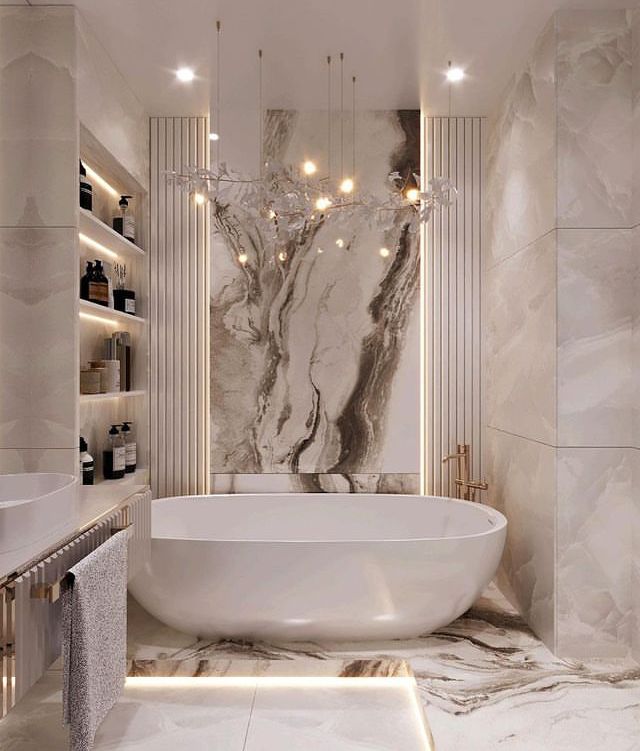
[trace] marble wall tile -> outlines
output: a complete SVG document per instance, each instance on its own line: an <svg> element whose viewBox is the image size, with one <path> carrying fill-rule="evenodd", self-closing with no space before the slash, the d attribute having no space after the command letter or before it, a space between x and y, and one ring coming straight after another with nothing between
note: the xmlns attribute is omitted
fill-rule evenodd
<svg viewBox="0 0 640 751"><path fill-rule="evenodd" d="M630 226L640 225L640 7L630 11L631 39L632 81L632 152L633 156L632 163L632 206L630 220Z"/></svg>
<svg viewBox="0 0 640 751"><path fill-rule="evenodd" d="M0 474L31 472L59 472L71 474L78 474L78 449L74 447L73 449L66 448L58 449L10 449L0 448Z"/></svg>
<svg viewBox="0 0 640 751"><path fill-rule="evenodd" d="M632 197L631 38L630 14L623 10L608 11L561 11L556 14L557 42L557 81L558 227L630 227Z"/></svg>
<svg viewBox="0 0 640 751"><path fill-rule="evenodd" d="M558 444L562 446L631 446L633 442L634 418L633 324L637 303L638 279L638 260L632 241L632 231L625 229L589 230L558 230Z"/></svg>
<svg viewBox="0 0 640 751"><path fill-rule="evenodd" d="M3 7L0 12L0 99L5 105L0 110L0 161L3 173L0 183L0 226L74 226L77 222L77 157L78 127L76 101L75 70L74 9L70 7L49 7L37 8ZM55 174L55 185L50 179Z"/></svg>
<svg viewBox="0 0 640 751"><path fill-rule="evenodd" d="M486 170L486 212L487 224L485 265L489 267L538 239L555 227L556 209L555 90L555 26L552 19L542 32L523 69L515 74L503 96L501 105L491 124L487 147Z"/></svg>
<svg viewBox="0 0 640 751"><path fill-rule="evenodd" d="M0 401L0 448L35 449L76 448L78 437L76 410L76 397L79 392L77 365L78 357L75 323L77 318L78 280L77 269L76 230L72 228L50 229L0 229L0 385L3 397Z"/></svg>
<svg viewBox="0 0 640 751"><path fill-rule="evenodd" d="M623 657L628 654L631 641L632 616L631 568L632 556L632 490L633 450L614 448L558 449L557 570L557 652L562 657L588 658L596 655L600 657Z"/></svg>
<svg viewBox="0 0 640 751"><path fill-rule="evenodd" d="M632 555L631 578L631 605L632 609L631 632L631 653L635 660L640 664L640 449L635 448L630 451L632 466L632 490L631 494L632 502L631 506L632 520L631 526L632 530Z"/></svg>
<svg viewBox="0 0 640 751"><path fill-rule="evenodd" d="M76 13L78 115L82 123L142 186L147 186L149 179L149 120L143 106L81 15Z"/></svg>
<svg viewBox="0 0 640 751"><path fill-rule="evenodd" d="M528 247L503 261L486 272L483 292L486 302L484 346L486 396L486 425L525 437L551 444L555 444L556 432L556 236L553 232L544 236Z"/></svg>
<svg viewBox="0 0 640 751"><path fill-rule="evenodd" d="M259 474L211 474L210 479L210 492L215 493L297 493L306 492L351 493L410 494L420 494L420 474L328 474L324 473L306 474Z"/></svg>
<svg viewBox="0 0 640 751"><path fill-rule="evenodd" d="M487 448L486 477L490 487L488 503L506 515L509 523L506 546L500 573L509 583L520 611L539 637L553 650L555 639L554 619L555 615L555 561L556 449L538 442L525 439L490 428L486 432Z"/></svg>

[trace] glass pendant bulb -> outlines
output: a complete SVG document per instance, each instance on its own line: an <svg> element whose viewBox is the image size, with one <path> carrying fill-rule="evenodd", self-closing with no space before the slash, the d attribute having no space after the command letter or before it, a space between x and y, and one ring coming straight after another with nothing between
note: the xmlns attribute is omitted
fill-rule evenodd
<svg viewBox="0 0 640 751"><path fill-rule="evenodd" d="M354 181L348 177L343 179L340 185L340 190L342 193L349 194L353 192L354 188Z"/></svg>
<svg viewBox="0 0 640 751"><path fill-rule="evenodd" d="M409 188L405 193L406 199L413 203L418 202L420 195L419 190L416 188Z"/></svg>
<svg viewBox="0 0 640 751"><path fill-rule="evenodd" d="M316 163L310 160L306 160L303 164L302 168L305 175L310 176L317 172L317 168Z"/></svg>

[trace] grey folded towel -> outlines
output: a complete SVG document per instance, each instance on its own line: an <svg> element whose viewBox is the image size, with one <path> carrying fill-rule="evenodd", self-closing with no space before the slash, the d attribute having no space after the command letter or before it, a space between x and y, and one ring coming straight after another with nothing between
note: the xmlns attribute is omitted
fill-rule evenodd
<svg viewBox="0 0 640 751"><path fill-rule="evenodd" d="M114 535L73 567L65 578L62 591L64 680L63 687L63 719L70 727L71 751L88 751L92 748L97 728L117 700L123 688L126 675L126 607L128 531L124 530Z"/></svg>

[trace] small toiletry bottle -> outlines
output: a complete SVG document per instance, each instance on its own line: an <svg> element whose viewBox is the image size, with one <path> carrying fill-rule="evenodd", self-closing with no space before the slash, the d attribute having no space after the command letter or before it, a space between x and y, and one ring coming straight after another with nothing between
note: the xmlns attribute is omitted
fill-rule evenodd
<svg viewBox="0 0 640 751"><path fill-rule="evenodd" d="M105 261L103 263L103 270L106 280L107 278L108 292L108 307L112 308L114 307L113 284L112 277L113 279L113 265Z"/></svg>
<svg viewBox="0 0 640 751"><path fill-rule="evenodd" d="M129 206L128 199L133 197L130 195L121 195L119 205L121 214L113 219L113 229L124 237L132 242L135 242L135 220L132 213L129 210Z"/></svg>
<svg viewBox="0 0 640 751"><path fill-rule="evenodd" d="M81 208L92 211L92 183L88 180L86 170L81 160L79 161L79 189L80 187L79 199Z"/></svg>
<svg viewBox="0 0 640 751"><path fill-rule="evenodd" d="M83 485L94 485L94 459L88 452L88 447L85 440L81 435L79 444L80 454L80 472Z"/></svg>
<svg viewBox="0 0 640 751"><path fill-rule="evenodd" d="M103 453L103 471L105 479L120 479L124 477L125 473L125 447L124 440L117 427L114 423L108 433L109 444L107 449Z"/></svg>
<svg viewBox="0 0 640 751"><path fill-rule="evenodd" d="M132 423L130 422L123 422L121 430L125 443L125 473L132 473L136 471L137 455L137 447L134 433L131 427Z"/></svg>
<svg viewBox="0 0 640 751"><path fill-rule="evenodd" d="M89 281L89 301L104 306L108 306L109 302L109 292L108 281L103 271L102 262L96 259L92 276Z"/></svg>
<svg viewBox="0 0 640 751"><path fill-rule="evenodd" d="M91 278L93 274L93 264L91 261L87 261L86 270L85 274L81 277L80 284L80 298L84 300L89 300L89 285Z"/></svg>

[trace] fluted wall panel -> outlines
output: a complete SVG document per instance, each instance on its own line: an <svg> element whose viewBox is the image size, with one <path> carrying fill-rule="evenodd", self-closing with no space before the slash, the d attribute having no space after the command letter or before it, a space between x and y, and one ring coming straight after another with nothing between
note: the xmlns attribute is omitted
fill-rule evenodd
<svg viewBox="0 0 640 751"><path fill-rule="evenodd" d="M204 493L208 490L209 347L208 316L209 284L209 208L196 206L192 198L166 180L166 173L189 165L208 166L208 117L154 117L150 119L151 180L150 191L151 230L150 241L151 410L151 485L155 497Z"/></svg>
<svg viewBox="0 0 640 751"><path fill-rule="evenodd" d="M450 178L458 190L457 197L452 206L436 210L426 229L424 283L424 342L425 346L424 389L425 424L424 429L425 454L424 467L427 493L453 495L456 463L442 464L442 457L454 450L457 443L469 443L472 448L472 477L479 480L482 474L481 335L481 305L482 199L483 169L483 119L478 117L426 117L423 126L423 153L426 160L427 180L439 175Z"/></svg>

